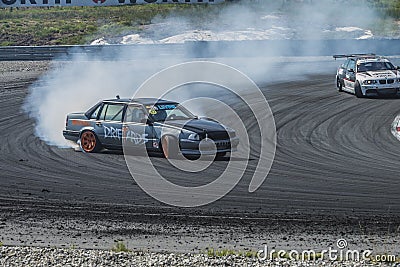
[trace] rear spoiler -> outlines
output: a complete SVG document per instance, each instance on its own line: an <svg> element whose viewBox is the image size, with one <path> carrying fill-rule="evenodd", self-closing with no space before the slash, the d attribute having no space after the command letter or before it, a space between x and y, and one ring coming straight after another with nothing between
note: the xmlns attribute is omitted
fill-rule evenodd
<svg viewBox="0 0 400 267"><path fill-rule="evenodd" d="M366 58L370 57L374 57L377 55L373 53L369 53L367 54L345 54L333 55L333 57L336 61L337 58L341 58L358 57Z"/></svg>

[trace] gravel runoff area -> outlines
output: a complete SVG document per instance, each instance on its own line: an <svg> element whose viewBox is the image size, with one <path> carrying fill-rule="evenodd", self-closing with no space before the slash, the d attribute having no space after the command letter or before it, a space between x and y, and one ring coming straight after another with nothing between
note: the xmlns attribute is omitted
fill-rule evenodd
<svg viewBox="0 0 400 267"><path fill-rule="evenodd" d="M27 247L1 247L0 262L1 266L23 266L27 267L48 266L98 266L96 267L105 266L133 266L135 267L148 266L239 266L243 267L258 266L331 266L339 267L354 266L400 266L400 264L389 264L381 263L377 264L362 262L353 263L355 262L338 261L334 262L314 261L296 261L284 260L264 261L248 257L233 255L217 257L213 257L203 254L194 254L188 253L184 254L170 253L134 252L118 252L99 250L69 249L49 248Z"/></svg>
<svg viewBox="0 0 400 267"><path fill-rule="evenodd" d="M259 261L255 258L251 258L235 255L223 257L210 257L199 252L183 253L154 252L139 248L131 252L111 252L109 244L101 249L78 249L73 245L69 248L59 248L58 243L48 244L54 242L48 240L42 247L38 247L34 244L25 243L16 238L20 232L25 237L25 229L20 224L28 224L30 220L21 220L22 216L15 216L15 211L9 212L15 217L15 221L2 210L0 221L0 229L5 245L0 247L0 266L135 266L400 266L399 263L388 264L382 263L375 264L363 262L320 261L304 262L283 260L279 261ZM48 68L48 62L2 62L0 72L2 81L16 84L29 83ZM294 229L298 229L295 236L305 239L303 244L309 242L311 238L321 238L321 234L311 236L308 228L304 229L298 226L296 222L284 222L279 221L280 231L289 233ZM378 252L385 251L385 247L389 246L389 252L398 253L390 250L397 242L397 234L385 236L382 231L377 231L374 236L367 234L366 238L378 240ZM260 233L260 240L270 240L261 234L274 233L274 229L269 224L251 228L252 241L257 236L253 233ZM360 235L351 236L352 228L348 230L344 227L340 229L352 244L360 239ZM211 236L218 236L218 231L223 231L223 227L217 227L214 223L212 229L207 232ZM324 236L328 243L322 243L321 247L327 248L330 242L334 242L337 235L330 237ZM165 233L169 237L180 228L180 220L176 226L170 225L172 229L170 233ZM51 236L56 236L50 227L44 227L40 231L47 233ZM276 248L297 248L293 242L284 247L280 244L276 244ZM271 240L287 240L278 235L272 234ZM73 231L64 230L60 230L64 236L72 235ZM79 229L88 222L73 226L73 230ZM36 223L40 216L30 215ZM29 236L35 237L33 231L38 229L32 226L32 232ZM244 243L246 238L239 237L240 242ZM63 223L62 221L53 227L60 227ZM371 232L377 230L369 224ZM15 242L11 243L11 235L15 237ZM161 241L155 234L154 238L157 242ZM77 247L85 247L79 241ZM287 227L287 231L283 231L281 227ZM233 236L239 236L242 234L237 232ZM348 225L353 225L353 221L349 221ZM29 246L20 246L16 244L25 244ZM329 233L334 228L327 228ZM226 236L226 231L220 235ZM371 248L368 246L360 246L364 248ZM109 217L104 220L110 222ZM297 235L302 231L304 235ZM68 216L68 220L73 220ZM177 250L172 248L171 251Z"/></svg>

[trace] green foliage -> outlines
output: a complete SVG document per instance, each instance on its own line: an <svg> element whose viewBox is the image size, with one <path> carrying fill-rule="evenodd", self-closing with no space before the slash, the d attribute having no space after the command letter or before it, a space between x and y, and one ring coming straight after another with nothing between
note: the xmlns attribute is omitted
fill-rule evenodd
<svg viewBox="0 0 400 267"><path fill-rule="evenodd" d="M0 46L12 46L15 44L11 41L1 41L0 44Z"/></svg>
<svg viewBox="0 0 400 267"><path fill-rule="evenodd" d="M158 17L162 18L194 8L193 5L148 4L146 5L120 6L104 7L62 7L38 8L0 9L0 45L43 45L66 44L83 44L97 38L105 36L117 36L124 33L130 33L137 32L142 27L151 23L154 17Z"/></svg>
<svg viewBox="0 0 400 267"><path fill-rule="evenodd" d="M257 256L257 252L253 251L237 251L229 249L225 249L219 250L212 248L210 248L206 251L205 255L206 254L210 257L224 257L232 255L239 256L239 257L254 258Z"/></svg>
<svg viewBox="0 0 400 267"><path fill-rule="evenodd" d="M127 248L127 247L122 241L118 241L118 243L117 241L112 249L112 251L117 252L133 252Z"/></svg>
<svg viewBox="0 0 400 267"><path fill-rule="evenodd" d="M400 1L396 0L368 0L369 4L375 8L380 12L391 17L398 18L396 19L400 18Z"/></svg>
<svg viewBox="0 0 400 267"><path fill-rule="evenodd" d="M0 240L0 247L4 245L3 244Z"/></svg>
<svg viewBox="0 0 400 267"><path fill-rule="evenodd" d="M96 7L55 7L33 8L0 8L0 46L17 45L68 45L89 43L93 40L102 37L116 37L126 34L139 33L148 25L168 17L184 17L187 21L196 25L203 25L217 16L224 7L231 5L230 1L223 4L215 5L147 4L143 5ZM364 2L375 9L384 17L400 19L400 0L347 0L360 4ZM281 1L271 2L271 8L283 8L282 3L286 3L289 11L293 4L295 11L299 1ZM397 32L399 29L390 29L383 20L382 25L376 25L376 31L386 33ZM253 1L255 5L251 7L251 1L244 0L238 3L257 10L257 1ZM287 11L284 7L281 11Z"/></svg>

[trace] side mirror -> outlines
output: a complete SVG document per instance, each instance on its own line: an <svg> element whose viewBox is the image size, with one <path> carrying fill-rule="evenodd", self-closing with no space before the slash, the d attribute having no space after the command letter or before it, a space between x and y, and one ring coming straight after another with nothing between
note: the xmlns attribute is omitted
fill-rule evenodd
<svg viewBox="0 0 400 267"><path fill-rule="evenodd" d="M350 73L354 73L354 69L350 69L349 71Z"/></svg>
<svg viewBox="0 0 400 267"><path fill-rule="evenodd" d="M396 66L395 68L396 70L400 70L400 66Z"/></svg>

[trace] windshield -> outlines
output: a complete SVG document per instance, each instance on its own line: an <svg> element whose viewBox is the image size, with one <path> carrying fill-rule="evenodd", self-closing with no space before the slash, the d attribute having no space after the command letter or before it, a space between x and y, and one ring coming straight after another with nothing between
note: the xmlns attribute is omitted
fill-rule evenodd
<svg viewBox="0 0 400 267"><path fill-rule="evenodd" d="M386 62L380 61L382 62L374 62L358 63L357 68L358 72L376 71L383 70L394 70L395 68L390 62Z"/></svg>
<svg viewBox="0 0 400 267"><path fill-rule="evenodd" d="M183 107L177 104L157 104L153 106L146 106L146 110L147 109L149 113L149 117L154 121L158 122L162 122L168 120L184 120L195 119L196 117L189 111Z"/></svg>

